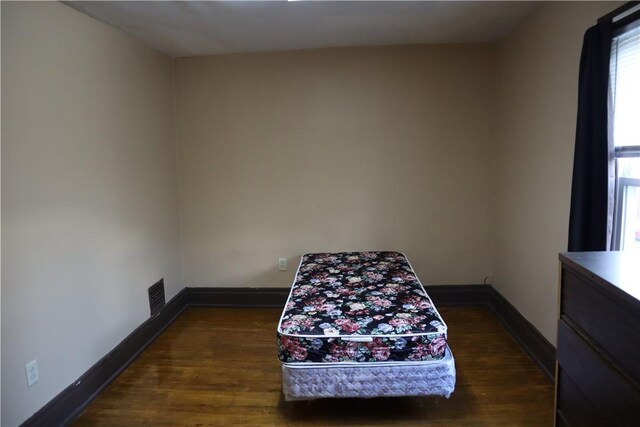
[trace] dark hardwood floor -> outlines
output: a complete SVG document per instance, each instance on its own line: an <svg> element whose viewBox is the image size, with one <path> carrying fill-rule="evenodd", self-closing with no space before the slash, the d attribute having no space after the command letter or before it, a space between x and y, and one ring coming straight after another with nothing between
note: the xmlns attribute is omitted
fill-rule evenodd
<svg viewBox="0 0 640 427"><path fill-rule="evenodd" d="M457 387L450 399L438 397L419 397L364 399L330 399L307 402L285 402L281 392L280 362L276 359L275 332L281 310L266 309L189 308L113 383L100 395L76 422L74 426L125 426L129 425L178 426L267 426L284 425L299 426L365 425L380 426L433 425L476 426L550 426L553 422L553 385L544 375L488 309L476 307L443 307L439 310L449 327L449 344L456 359Z"/></svg>

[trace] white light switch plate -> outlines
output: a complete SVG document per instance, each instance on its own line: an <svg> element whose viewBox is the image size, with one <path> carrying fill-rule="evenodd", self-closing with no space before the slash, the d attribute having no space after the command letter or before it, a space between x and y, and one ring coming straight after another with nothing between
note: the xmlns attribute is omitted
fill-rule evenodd
<svg viewBox="0 0 640 427"><path fill-rule="evenodd" d="M281 271L285 271L287 267L287 260L285 257L282 257L278 258L278 270Z"/></svg>

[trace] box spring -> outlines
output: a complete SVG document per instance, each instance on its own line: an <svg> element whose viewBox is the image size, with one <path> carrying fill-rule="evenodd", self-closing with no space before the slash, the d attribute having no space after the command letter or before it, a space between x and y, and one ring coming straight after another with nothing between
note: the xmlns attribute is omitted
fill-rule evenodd
<svg viewBox="0 0 640 427"><path fill-rule="evenodd" d="M286 401L301 400L309 400L321 398L348 398L353 397L362 398L408 396L442 396L448 398L455 389L456 377L455 363L452 353L447 347L444 357L437 361L415 362L344 363L332 364L323 363L289 364L282 364L283 390Z"/></svg>

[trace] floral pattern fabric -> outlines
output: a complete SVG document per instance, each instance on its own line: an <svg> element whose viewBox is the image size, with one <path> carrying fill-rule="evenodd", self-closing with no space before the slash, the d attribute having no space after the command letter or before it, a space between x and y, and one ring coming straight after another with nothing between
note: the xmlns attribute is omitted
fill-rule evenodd
<svg viewBox="0 0 640 427"><path fill-rule="evenodd" d="M414 273L405 256L396 252L351 252L347 253L320 253L304 255L278 328L278 344L279 358L284 362L339 362L410 361L439 360L444 356L447 328Z"/></svg>

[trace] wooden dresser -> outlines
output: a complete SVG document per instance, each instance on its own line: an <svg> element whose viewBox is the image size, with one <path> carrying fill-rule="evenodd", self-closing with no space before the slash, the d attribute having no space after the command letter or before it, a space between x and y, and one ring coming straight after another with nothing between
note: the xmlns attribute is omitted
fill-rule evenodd
<svg viewBox="0 0 640 427"><path fill-rule="evenodd" d="M581 252L560 254L561 264L556 376L556 426L640 426L640 253L622 252Z"/></svg>

